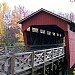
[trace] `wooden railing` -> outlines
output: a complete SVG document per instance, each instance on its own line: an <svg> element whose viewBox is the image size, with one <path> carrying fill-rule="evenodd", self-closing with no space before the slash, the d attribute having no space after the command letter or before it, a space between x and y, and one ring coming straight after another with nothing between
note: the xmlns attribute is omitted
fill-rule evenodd
<svg viewBox="0 0 75 75"><path fill-rule="evenodd" d="M6 51L4 50L9 48L4 47L6 48L2 48L1 46L0 51L0 75L11 75L9 74L13 75L18 73L23 72L30 69L35 68L33 67L38 66L47 62L53 62L51 61L62 57L63 57L65 52L64 51L64 47L60 47L47 49L40 50L29 52L15 53L11 51L6 50Z"/></svg>

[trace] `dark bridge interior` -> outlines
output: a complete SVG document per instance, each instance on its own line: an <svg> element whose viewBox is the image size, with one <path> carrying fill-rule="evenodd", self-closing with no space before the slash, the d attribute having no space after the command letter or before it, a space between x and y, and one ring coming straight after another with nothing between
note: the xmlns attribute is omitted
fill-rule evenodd
<svg viewBox="0 0 75 75"><path fill-rule="evenodd" d="M56 45L60 44L60 46L63 42L64 38L64 31L57 26L55 25L33 25L27 29L27 40L28 38L27 42L28 40L28 45L38 45L36 46L40 45L45 47L46 46L50 46L48 45L52 46L51 45L54 47ZM53 46L53 45L54 45L54 46Z"/></svg>

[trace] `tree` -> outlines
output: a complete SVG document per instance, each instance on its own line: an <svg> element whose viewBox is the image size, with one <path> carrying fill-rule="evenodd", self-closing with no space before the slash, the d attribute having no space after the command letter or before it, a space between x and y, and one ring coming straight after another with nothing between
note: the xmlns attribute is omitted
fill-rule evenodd
<svg viewBox="0 0 75 75"><path fill-rule="evenodd" d="M16 34L16 36L18 39L19 37L18 42L22 42L24 45L23 34L21 30L21 25L16 23L18 22L18 21L26 17L28 13L28 11L23 7L25 6L20 6L20 5L17 7L15 6L12 12L11 17L11 27L15 28L17 26L19 29L19 33Z"/></svg>
<svg viewBox="0 0 75 75"><path fill-rule="evenodd" d="M3 19L5 13L8 9L8 7L7 3L3 2L5 3L0 4L0 45L3 44L3 40L5 32L5 28L4 24Z"/></svg>
<svg viewBox="0 0 75 75"><path fill-rule="evenodd" d="M1 44L2 42L6 44L4 45L11 45L13 43L14 44L15 43L22 42L23 44L23 35L21 31L21 25L16 23L18 22L18 21L24 18L28 15L28 11L23 7L25 6L20 6L20 4L17 8L16 5L12 11L10 10L9 9L9 5L8 7L7 3L3 2L5 3L0 4L0 40Z"/></svg>
<svg viewBox="0 0 75 75"><path fill-rule="evenodd" d="M3 15L9 8L9 7L6 2L3 2L2 5Z"/></svg>
<svg viewBox="0 0 75 75"><path fill-rule="evenodd" d="M15 35L20 32L19 31L18 27L12 28L14 27L9 27L6 29L6 33L4 41L5 41L5 45L10 46L14 46L16 42L17 42L19 38L18 39Z"/></svg>

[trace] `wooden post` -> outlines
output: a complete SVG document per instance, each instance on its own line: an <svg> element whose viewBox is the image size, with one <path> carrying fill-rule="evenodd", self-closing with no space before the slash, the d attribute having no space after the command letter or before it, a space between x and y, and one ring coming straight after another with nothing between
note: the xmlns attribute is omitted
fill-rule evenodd
<svg viewBox="0 0 75 75"><path fill-rule="evenodd" d="M44 44L45 44L49 43L47 41L47 30L45 30L45 38L44 36L45 40L44 38Z"/></svg>
<svg viewBox="0 0 75 75"><path fill-rule="evenodd" d="M46 51L44 51L44 75L45 75L45 63L46 55Z"/></svg>
<svg viewBox="0 0 75 75"><path fill-rule="evenodd" d="M52 75L53 75L53 68L54 70L53 66L54 62L53 52L53 48L52 51Z"/></svg>
<svg viewBox="0 0 75 75"><path fill-rule="evenodd" d="M26 29L23 33L24 43L26 45L28 45L28 39Z"/></svg>
<svg viewBox="0 0 75 75"><path fill-rule="evenodd" d="M15 58L14 53L13 51L11 58L11 75L14 75L14 71L15 59L14 61Z"/></svg>
<svg viewBox="0 0 75 75"><path fill-rule="evenodd" d="M30 45L32 45L32 25L30 28Z"/></svg>
<svg viewBox="0 0 75 75"><path fill-rule="evenodd" d="M52 72L53 70L53 65L54 61L53 56L53 48L52 51Z"/></svg>
<svg viewBox="0 0 75 75"><path fill-rule="evenodd" d="M40 28L38 28L38 35L37 40L38 40L36 44L39 44L40 42L40 37L39 39L40 35Z"/></svg>
<svg viewBox="0 0 75 75"><path fill-rule="evenodd" d="M7 54L7 46L5 46L5 54Z"/></svg>
<svg viewBox="0 0 75 75"><path fill-rule="evenodd" d="M68 31L65 31L64 35L65 33L65 44L66 46L65 47L66 57L68 65L68 68L70 68L70 54L69 50L70 52L69 47L69 42Z"/></svg>
<svg viewBox="0 0 75 75"><path fill-rule="evenodd" d="M32 54L32 63L31 61L32 65L32 74L30 75L34 75L33 71L34 65L34 51Z"/></svg>

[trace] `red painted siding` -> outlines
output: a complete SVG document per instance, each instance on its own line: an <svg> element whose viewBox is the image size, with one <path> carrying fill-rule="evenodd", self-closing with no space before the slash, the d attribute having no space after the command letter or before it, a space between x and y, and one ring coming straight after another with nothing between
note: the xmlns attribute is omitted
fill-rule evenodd
<svg viewBox="0 0 75 75"><path fill-rule="evenodd" d="M69 35L69 44L70 56L70 68L75 62L75 32L73 32L69 29L71 28L68 29Z"/></svg>
<svg viewBox="0 0 75 75"><path fill-rule="evenodd" d="M28 19L23 22L22 27L22 31L26 30L30 25L31 27L31 23L33 25L56 25L65 31L69 30L67 28L67 23L64 21L56 17L45 12L42 11L37 14Z"/></svg>

